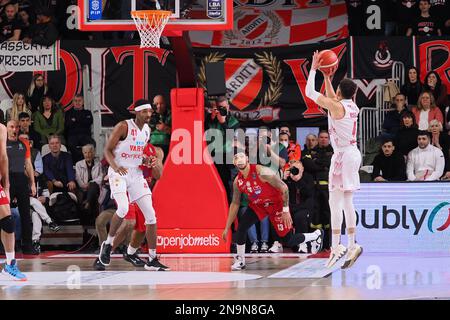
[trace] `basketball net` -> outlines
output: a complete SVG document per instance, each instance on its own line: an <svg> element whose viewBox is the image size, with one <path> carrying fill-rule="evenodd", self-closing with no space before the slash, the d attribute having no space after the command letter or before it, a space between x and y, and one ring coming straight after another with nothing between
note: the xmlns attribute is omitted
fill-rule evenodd
<svg viewBox="0 0 450 320"><path fill-rule="evenodd" d="M131 11L131 15L133 19L140 36L141 40L140 48L160 48L159 44L161 35L172 13L171 11L159 10L139 10L137 11Z"/></svg>

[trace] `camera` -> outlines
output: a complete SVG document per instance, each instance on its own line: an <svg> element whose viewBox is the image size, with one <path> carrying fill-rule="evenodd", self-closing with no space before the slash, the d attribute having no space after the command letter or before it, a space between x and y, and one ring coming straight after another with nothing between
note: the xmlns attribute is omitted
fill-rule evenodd
<svg viewBox="0 0 450 320"><path fill-rule="evenodd" d="M219 108L218 106L218 111L221 116L227 116L228 112L227 108L222 106L220 106Z"/></svg>
<svg viewBox="0 0 450 320"><path fill-rule="evenodd" d="M299 174L300 171L299 170L297 167L291 167L290 169L290 173L295 176Z"/></svg>

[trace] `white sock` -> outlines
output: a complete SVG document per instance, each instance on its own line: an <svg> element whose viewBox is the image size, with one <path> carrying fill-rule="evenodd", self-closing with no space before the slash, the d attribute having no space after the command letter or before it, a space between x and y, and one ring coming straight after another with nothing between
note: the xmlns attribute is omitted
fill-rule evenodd
<svg viewBox="0 0 450 320"><path fill-rule="evenodd" d="M112 245L112 244L114 240L115 236L112 236L108 235L106 240L105 243L108 244Z"/></svg>
<svg viewBox="0 0 450 320"><path fill-rule="evenodd" d="M156 249L150 249L148 250L149 252L149 257L152 261L155 257L156 259Z"/></svg>
<svg viewBox="0 0 450 320"><path fill-rule="evenodd" d="M333 231L332 234L332 248L336 248L340 243L340 234L335 234Z"/></svg>
<svg viewBox="0 0 450 320"><path fill-rule="evenodd" d="M312 233L304 233L305 238L305 242L309 242L317 239L318 235L317 231L316 231Z"/></svg>
<svg viewBox="0 0 450 320"><path fill-rule="evenodd" d="M15 253L14 251L12 252L8 252L4 253L6 254L7 265L10 265L12 261L12 259L13 261L15 257Z"/></svg>
<svg viewBox="0 0 450 320"><path fill-rule="evenodd" d="M245 244L241 245L237 245L237 255L241 257L244 264L245 262Z"/></svg>
<svg viewBox="0 0 450 320"><path fill-rule="evenodd" d="M133 248L130 244L127 249L127 253L128 255L132 255L136 253L137 249L138 248Z"/></svg>
<svg viewBox="0 0 450 320"><path fill-rule="evenodd" d="M348 246L349 248L355 245L355 233L348 233Z"/></svg>

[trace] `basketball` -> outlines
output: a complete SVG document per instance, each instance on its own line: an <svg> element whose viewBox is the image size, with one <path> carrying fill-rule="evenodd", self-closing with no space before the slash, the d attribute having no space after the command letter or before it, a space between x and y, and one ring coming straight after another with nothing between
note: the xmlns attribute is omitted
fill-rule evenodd
<svg viewBox="0 0 450 320"><path fill-rule="evenodd" d="M336 54L331 50L323 50L319 52L319 59L322 59L322 66L319 68L322 73L326 75L330 74L335 66L337 66L339 62L339 60Z"/></svg>

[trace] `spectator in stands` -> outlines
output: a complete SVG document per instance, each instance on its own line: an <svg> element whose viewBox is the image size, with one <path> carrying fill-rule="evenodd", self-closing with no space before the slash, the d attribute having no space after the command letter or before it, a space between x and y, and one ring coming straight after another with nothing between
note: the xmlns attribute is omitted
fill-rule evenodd
<svg viewBox="0 0 450 320"><path fill-rule="evenodd" d="M400 153L396 152L393 140L388 138L383 143L381 147L380 153L375 157L373 164L373 168L372 177L373 181L377 182L394 181L406 181L406 166L404 157Z"/></svg>
<svg viewBox="0 0 450 320"><path fill-rule="evenodd" d="M315 148L318 144L318 139L316 135L314 134L308 134L305 139L305 143L303 151L305 151L303 152L309 151Z"/></svg>
<svg viewBox="0 0 450 320"><path fill-rule="evenodd" d="M49 143L50 153L43 157L44 173L48 181L48 187L50 194L57 192L68 192L66 191L75 192L76 190L76 179L75 172L73 168L73 162L70 154L66 152L61 151L61 141L60 137L56 135L49 136Z"/></svg>
<svg viewBox="0 0 450 320"><path fill-rule="evenodd" d="M40 135L37 133L31 125L31 119L30 115L26 112L21 112L18 117L19 118L20 134L27 134L29 138L29 140L34 142L33 143L34 147L39 150L41 149L41 142L40 144L41 139Z"/></svg>
<svg viewBox="0 0 450 320"><path fill-rule="evenodd" d="M289 168L285 170L283 179L289 189L289 205L295 229L295 233L305 233L309 232L309 226L314 209L314 183L313 178L309 173L305 172L302 163L298 160L289 160ZM298 252L303 253L317 253L317 247L311 248L308 250L306 243L299 245Z"/></svg>
<svg viewBox="0 0 450 320"><path fill-rule="evenodd" d="M3 110L0 109L0 123L5 124L5 116Z"/></svg>
<svg viewBox="0 0 450 320"><path fill-rule="evenodd" d="M280 141L287 149L288 155L288 159L291 160L301 160L301 148L300 146L291 135L291 131L288 125L282 125L280 128ZM288 140L286 144L286 142L285 136L283 139L283 134L285 134L288 136Z"/></svg>
<svg viewBox="0 0 450 320"><path fill-rule="evenodd" d="M430 144L430 137L428 131L420 131L418 137L418 147L414 149L408 154L407 167L407 175L408 181L435 181L440 179L444 172L445 165L445 161L443 153L440 149Z"/></svg>
<svg viewBox="0 0 450 320"><path fill-rule="evenodd" d="M445 23L448 18L449 20L450 14L449 15L450 9L450 1L448 0L430 0L431 6L430 10L430 14L438 19L438 22L442 29L444 35L447 33L443 30L448 31L445 27Z"/></svg>
<svg viewBox="0 0 450 320"><path fill-rule="evenodd" d="M81 151L81 147L88 144L95 144L95 142L91 136L91 127L93 123L93 117L91 111L84 109L84 100L82 94L76 94L72 103L73 107L65 113L65 122L64 127L67 140L67 146L72 155L73 160L75 163L84 158Z"/></svg>
<svg viewBox="0 0 450 320"><path fill-rule="evenodd" d="M447 134L443 133L443 125L436 120L431 120L429 126L428 131L431 135L431 144L441 150L443 153L445 161L445 172L450 171L449 153L450 145L450 138Z"/></svg>
<svg viewBox="0 0 450 320"><path fill-rule="evenodd" d="M420 36L434 36L436 35L441 36L442 32L440 27L438 18L430 15L430 11L431 5L430 0L420 0L419 5L420 13L412 23L412 24L408 29L406 35L409 36L413 35Z"/></svg>
<svg viewBox="0 0 450 320"><path fill-rule="evenodd" d="M19 41L21 34L21 23L17 17L17 12L16 5L11 4L7 4L4 9L5 13L5 17L3 17L0 23L0 42L9 41Z"/></svg>
<svg viewBox="0 0 450 320"><path fill-rule="evenodd" d="M82 207L87 211L89 219L88 224L93 224L98 213L99 207L98 200L100 193L100 189L103 178L103 174L100 161L95 158L95 148L91 143L82 147L84 159L77 162L75 170L76 172L76 180L81 194L80 198L82 202Z"/></svg>
<svg viewBox="0 0 450 320"><path fill-rule="evenodd" d="M19 9L18 16L18 18L21 24L21 27L20 40L22 40L25 38L29 38L31 35L31 29L33 24L35 23L33 18L31 17L29 9L23 8L24 9Z"/></svg>
<svg viewBox="0 0 450 320"><path fill-rule="evenodd" d="M7 124L7 153L9 161L10 193L9 195L11 200L16 199L20 213L22 236L22 249L24 254L40 254L32 249L32 227L30 211L30 193L33 197L36 193L36 189L34 177L34 172L31 157L30 147L27 140L19 138L19 126L17 120L10 120Z"/></svg>
<svg viewBox="0 0 450 320"><path fill-rule="evenodd" d="M394 144L396 147L397 151L401 154L406 158L409 152L413 149L417 147L417 137L419 130L415 119L416 119L413 113L408 111L406 111L402 114L401 119L400 128L395 138Z"/></svg>
<svg viewBox="0 0 450 320"><path fill-rule="evenodd" d="M387 112L382 126L383 130L382 136L386 138L394 138L398 131L400 127L401 114L407 110L406 99L405 95L399 92L394 98L394 103L392 107L396 109L395 110Z"/></svg>
<svg viewBox="0 0 450 320"><path fill-rule="evenodd" d="M48 136L53 135L57 135L61 137L60 139L64 142L62 135L64 134L64 115L62 111L55 103L53 99L49 96L43 96L41 104L39 107L39 111L37 111L33 114L34 126L35 131L40 134L42 144L46 144L48 140Z"/></svg>
<svg viewBox="0 0 450 320"><path fill-rule="evenodd" d="M30 36L23 39L23 42L32 44L36 44L40 45L49 46L54 44L58 38L58 31L56 27L52 21L52 16L48 9L44 8L37 12L37 18L36 23L30 31Z"/></svg>
<svg viewBox="0 0 450 320"><path fill-rule="evenodd" d="M323 248L326 250L330 248L330 237L331 235L330 222L329 192L328 188L329 170L333 153L333 149L330 143L329 134L327 130L321 130L319 133L318 143L317 147L303 154L302 161L306 172L310 173L313 177L315 188L315 205L313 213L310 218L311 224L311 228L316 229L323 228L325 232Z"/></svg>
<svg viewBox="0 0 450 320"><path fill-rule="evenodd" d="M430 92L425 91L420 94L417 107L412 108L419 130L428 130L429 122L434 119L438 120L442 125L444 122L443 115L440 109L436 106L435 102L434 97Z"/></svg>
<svg viewBox="0 0 450 320"><path fill-rule="evenodd" d="M209 140L208 148L215 163L215 165L223 183L229 200L231 196L231 176L230 165L226 163L226 155L234 150L232 150L233 141L226 141L226 129L237 129L240 125L238 120L229 113L229 104L227 99L225 96L221 96L216 99L215 104L208 112L205 116L205 127L207 140L211 138L211 135L218 134L222 135L222 141Z"/></svg>
<svg viewBox="0 0 450 320"><path fill-rule="evenodd" d="M171 133L171 115L170 110L167 106L166 101L163 95L156 95L153 99L153 104L154 112L151 119L150 124L152 130L151 134L150 143L156 147L160 147L164 153L164 159L166 158L169 152L170 139Z"/></svg>
<svg viewBox="0 0 450 320"><path fill-rule="evenodd" d="M410 26L412 21L416 18L419 11L418 5L418 1L414 0L408 0L404 1L396 1L396 8L397 26L397 30L396 34L402 36L406 34L408 29ZM412 102L408 100L409 104Z"/></svg>
<svg viewBox="0 0 450 320"><path fill-rule="evenodd" d="M33 79L28 89L27 94L27 99L31 106L31 110L33 113L37 111L42 100L43 96L52 96L52 90L48 86L42 74L37 74L33 76Z"/></svg>
<svg viewBox="0 0 450 320"><path fill-rule="evenodd" d="M32 113L27 103L26 102L26 98L24 94L20 93L15 93L13 97L12 107L6 110L6 121L13 120L19 120L19 114L23 112L27 113L31 117Z"/></svg>
<svg viewBox="0 0 450 320"><path fill-rule="evenodd" d="M410 107L417 106L418 98L423 89L422 84L420 81L419 71L415 66L408 68L405 83L401 89L401 93L407 97L407 103Z"/></svg>
<svg viewBox="0 0 450 320"><path fill-rule="evenodd" d="M432 93L436 104L443 114L446 106L449 106L449 102L447 94L447 89L446 85L442 83L441 79L437 72L433 71L429 71L425 77L423 86L424 90Z"/></svg>
<svg viewBox="0 0 450 320"><path fill-rule="evenodd" d="M265 166L269 167L276 172L285 167L285 166L288 161L288 154L287 150L283 144L277 138L273 139L272 135L272 131L266 126L261 126L258 131L258 159L257 163ZM264 154L265 150L265 159L261 158L261 154ZM279 177L282 178L282 175Z"/></svg>

